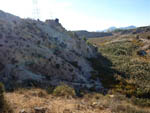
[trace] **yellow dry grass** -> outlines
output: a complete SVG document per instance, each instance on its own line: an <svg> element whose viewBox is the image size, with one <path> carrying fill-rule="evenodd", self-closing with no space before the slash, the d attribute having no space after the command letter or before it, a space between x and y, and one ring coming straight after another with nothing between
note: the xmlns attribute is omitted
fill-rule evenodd
<svg viewBox="0 0 150 113"><path fill-rule="evenodd" d="M20 90L13 92L9 93L5 93L5 96L8 101L13 109L14 111L14 113L18 113L22 110L24 109L27 113L34 113L34 108L36 107L40 107L48 109L46 113L111 113L109 109L102 109L101 107L97 107L92 104L94 103L85 98L72 98L56 97L52 95L48 94L47 94L45 90L37 89L26 90L24 89L20 89Z"/></svg>

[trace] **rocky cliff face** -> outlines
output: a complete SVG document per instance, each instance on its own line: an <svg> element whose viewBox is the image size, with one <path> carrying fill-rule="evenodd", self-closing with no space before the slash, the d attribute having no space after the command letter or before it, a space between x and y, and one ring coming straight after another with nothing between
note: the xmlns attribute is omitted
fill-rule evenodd
<svg viewBox="0 0 150 113"><path fill-rule="evenodd" d="M46 22L31 20L33 19L23 19L4 12L0 10L0 80L5 84L7 88L13 87L20 85L26 86L33 85L39 85L44 87L46 85L57 85L61 82L65 82L71 85L76 86L85 84L92 87L91 80L89 79L93 70L87 58L97 57L97 53L96 48L89 45L82 39L81 39L76 36L71 36L61 25L58 21L52 20L47 20ZM99 89L101 86L99 82Z"/></svg>

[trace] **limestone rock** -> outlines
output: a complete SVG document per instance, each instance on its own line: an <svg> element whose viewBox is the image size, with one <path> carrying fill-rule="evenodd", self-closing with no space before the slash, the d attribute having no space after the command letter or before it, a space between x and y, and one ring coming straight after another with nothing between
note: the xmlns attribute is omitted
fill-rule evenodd
<svg viewBox="0 0 150 113"><path fill-rule="evenodd" d="M69 34L69 32L62 27L58 20L47 20L46 22L38 21L30 19L23 19L4 12L0 10L0 77L1 75L0 81L4 82L8 87L13 86L19 84L23 85L27 83L37 85L43 84L42 85L50 84L57 85L61 82L67 82L68 84L73 83L80 83L89 84L90 82L89 78L91 77L91 72L93 69L90 63L87 59L97 57L98 53L96 48L86 43L85 40L81 39L75 35L73 36Z"/></svg>

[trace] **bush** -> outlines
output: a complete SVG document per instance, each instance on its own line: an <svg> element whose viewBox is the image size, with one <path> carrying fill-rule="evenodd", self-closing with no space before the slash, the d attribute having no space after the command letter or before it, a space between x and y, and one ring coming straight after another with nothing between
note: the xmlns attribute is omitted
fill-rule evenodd
<svg viewBox="0 0 150 113"><path fill-rule="evenodd" d="M76 93L75 95L75 91L74 88L71 87L65 84L61 84L61 85L56 87L53 92L54 95L57 96L70 96L75 97Z"/></svg>

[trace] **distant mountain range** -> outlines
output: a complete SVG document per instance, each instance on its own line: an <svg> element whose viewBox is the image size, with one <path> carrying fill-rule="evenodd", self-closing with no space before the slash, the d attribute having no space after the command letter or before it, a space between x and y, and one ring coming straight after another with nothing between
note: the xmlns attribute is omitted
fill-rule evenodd
<svg viewBox="0 0 150 113"><path fill-rule="evenodd" d="M111 32L119 29L120 30L124 30L135 29L137 27L132 25L131 26L123 27L118 28L114 26L111 27L107 29L100 31L103 32Z"/></svg>
<svg viewBox="0 0 150 113"><path fill-rule="evenodd" d="M131 25L133 26L121 27L120 28L114 27L114 26L107 29L101 31L91 32L85 30L73 31L71 31L75 33L81 38L85 37L88 38L93 38L100 37L111 36L114 34L112 32L116 30L128 30L137 28L138 27Z"/></svg>

